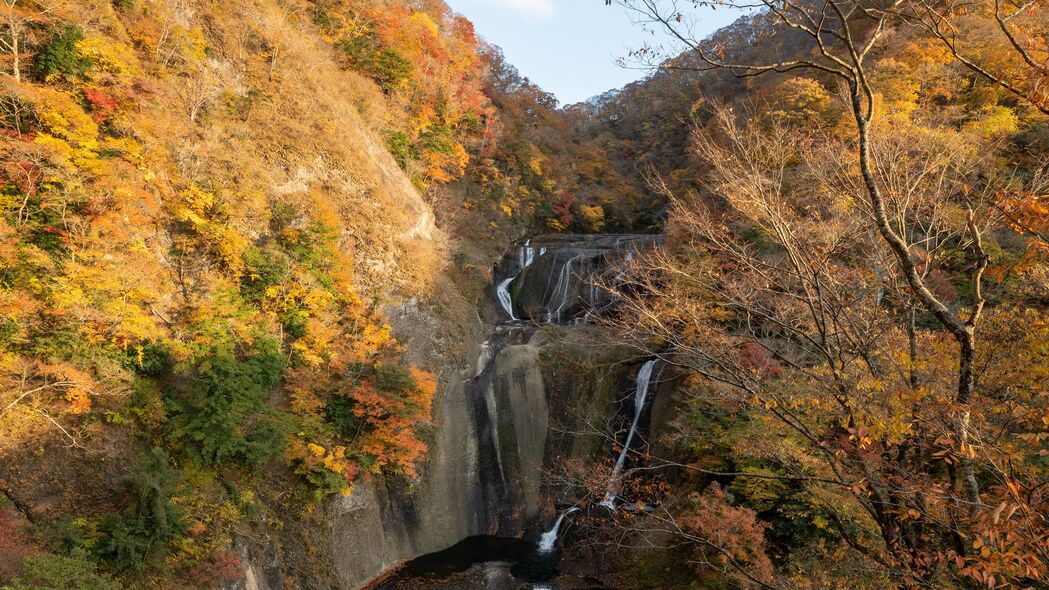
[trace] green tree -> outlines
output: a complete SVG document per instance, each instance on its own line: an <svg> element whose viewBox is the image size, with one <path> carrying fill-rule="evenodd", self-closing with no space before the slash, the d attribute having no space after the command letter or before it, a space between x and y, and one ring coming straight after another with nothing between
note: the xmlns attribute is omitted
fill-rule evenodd
<svg viewBox="0 0 1049 590"><path fill-rule="evenodd" d="M218 346L197 362L185 385L168 390L168 402L174 415L172 437L187 446L195 457L210 466L231 460L258 466L269 459L284 445L284 438L277 423L275 410L264 402L265 396L280 383L286 360L273 340L265 340L258 343L256 351L240 356L230 346Z"/></svg>
<svg viewBox="0 0 1049 590"><path fill-rule="evenodd" d="M123 517L112 516L104 520L102 530L104 537L98 548L99 554L119 570L139 571L149 557L163 554L168 544L186 532L183 510L171 502L171 498L177 491L181 478L179 472L170 467L168 454L162 450L154 448L145 454L126 479L125 484L131 495L131 504Z"/></svg>
<svg viewBox="0 0 1049 590"><path fill-rule="evenodd" d="M3 587L2 590L120 590L124 587L108 575L98 572L94 563L88 560L84 552L78 551L69 556L62 556L51 554L44 554L27 557L23 563L23 574L11 584Z"/></svg>
<svg viewBox="0 0 1049 590"><path fill-rule="evenodd" d="M77 53L77 43L84 39L83 31L79 26L71 24L63 24L56 29L49 43L42 48L38 54L36 61L36 69L40 78L44 79L56 75L62 75L72 78L81 78L91 67L91 61Z"/></svg>

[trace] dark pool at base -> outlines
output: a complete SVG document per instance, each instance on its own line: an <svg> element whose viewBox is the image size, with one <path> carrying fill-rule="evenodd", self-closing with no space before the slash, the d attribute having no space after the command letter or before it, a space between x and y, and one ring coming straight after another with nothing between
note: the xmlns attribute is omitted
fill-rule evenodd
<svg viewBox="0 0 1049 590"><path fill-rule="evenodd" d="M552 580L557 576L557 565L561 558L559 550L541 553L535 543L521 539L490 536L473 536L447 549L422 556L406 562L388 581L419 579L441 579L469 570L472 566L492 562L510 563L510 572L514 578L525 582L540 583Z"/></svg>
<svg viewBox="0 0 1049 590"><path fill-rule="evenodd" d="M597 580L589 577L559 576L558 565L561 561L561 553L558 549L548 552L540 552L536 544L522 539L487 536L477 536L468 538L445 550L421 556L405 563L381 582L373 586L374 590L608 590Z"/></svg>

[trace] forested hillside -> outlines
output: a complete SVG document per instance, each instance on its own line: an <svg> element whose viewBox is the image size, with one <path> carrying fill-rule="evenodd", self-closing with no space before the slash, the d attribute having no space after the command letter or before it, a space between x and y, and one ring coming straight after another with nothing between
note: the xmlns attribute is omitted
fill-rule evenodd
<svg viewBox="0 0 1049 590"><path fill-rule="evenodd" d="M511 234L632 224L633 210L612 189L588 189L607 174L601 157L573 147L573 129L551 98L522 77L441 2L259 2L7 0L0 8L2 173L0 291L0 582L16 588L74 584L81 588L203 588L242 577L232 540L248 523L300 521L332 494L349 494L360 477L413 478L426 449L436 375L407 361L380 309L407 298L427 296L447 268L482 286L488 261Z"/></svg>
<svg viewBox="0 0 1049 590"><path fill-rule="evenodd" d="M706 40L690 36L702 3L626 0L618 4L672 43L638 48L624 60L653 69L645 80L564 108L440 0L1 0L0 5L0 589L348 589L407 559L477 534L539 538L553 549L564 517L577 521L562 552L575 583L622 588L1042 588L1049 584L1049 121L1048 16L1044 2L866 3L858 0L770 1ZM425 515L443 526L419 533Z"/></svg>
<svg viewBox="0 0 1049 590"><path fill-rule="evenodd" d="M648 470L635 472L631 497L649 506L660 497L658 517L623 515L616 525L594 524L601 534L641 530L673 550L648 552L630 583L659 587L660 568L678 558L694 566L672 584L751 588L1040 588L1049 583L1047 465L1049 334L1046 321L1049 124L1046 98L1048 16L1042 3L952 3L770 2L707 39L690 37L698 12L681 4L644 0L623 2L639 19L678 40L669 53L657 46L640 48L626 59L661 65L654 76L583 104L588 134L619 162L640 162L651 189L668 203L665 247L634 264L623 316L608 321L642 351L675 367L682 382L675 414L649 447Z"/></svg>

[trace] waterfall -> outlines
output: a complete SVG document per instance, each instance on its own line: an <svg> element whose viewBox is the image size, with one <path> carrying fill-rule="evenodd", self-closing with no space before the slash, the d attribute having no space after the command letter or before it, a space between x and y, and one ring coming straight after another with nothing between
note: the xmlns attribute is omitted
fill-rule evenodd
<svg viewBox="0 0 1049 590"><path fill-rule="evenodd" d="M542 256L546 251L546 247L535 248L530 246L530 239L525 242L525 243L518 251L518 265L521 270L531 265L536 255Z"/></svg>
<svg viewBox="0 0 1049 590"><path fill-rule="evenodd" d="M651 359L645 363L638 372L635 395L635 408L633 420L625 443L616 463L610 480L609 488L599 505L615 510L615 494L619 477L623 469L630 445L635 434L648 392L651 376L657 359Z"/></svg>
<svg viewBox="0 0 1049 590"><path fill-rule="evenodd" d="M571 298L571 283L573 271L573 264L584 256L582 254L571 258L563 265L559 273L558 279L551 296L547 311L547 323L561 323L563 309L568 303Z"/></svg>
<svg viewBox="0 0 1049 590"><path fill-rule="evenodd" d="M634 254L634 246L631 242L626 245L626 254L619 264L619 269L615 275L610 286L606 287L599 285L596 278L592 275L589 281L590 290L586 310L580 322L587 325L594 315L599 315L616 304L621 300L619 292L629 271ZM600 305L602 292L608 292L610 296L607 302Z"/></svg>
<svg viewBox="0 0 1049 590"><path fill-rule="evenodd" d="M546 251L546 247L535 248L530 246L530 239L525 244L518 249L518 269L516 273L508 277L499 283L496 287L496 294L502 308L510 318L511 322L518 319L514 314L512 297L509 291L509 286L522 271L533 263L537 255L542 256Z"/></svg>
<svg viewBox="0 0 1049 590"><path fill-rule="evenodd" d="M597 277L593 275L588 279L589 291L584 314L577 322L581 324L588 324L592 316L596 310L601 290L597 282Z"/></svg>
<svg viewBox="0 0 1049 590"><path fill-rule="evenodd" d="M539 553L549 553L554 549L561 524L567 515L580 510L578 507L572 507L561 513L552 528L541 536L538 546Z"/></svg>
<svg viewBox="0 0 1049 590"><path fill-rule="evenodd" d="M497 296L503 309L509 316L512 321L517 319L514 315L512 299L511 295L509 292L509 286L516 276L515 275L505 279L499 283L496 290Z"/></svg>

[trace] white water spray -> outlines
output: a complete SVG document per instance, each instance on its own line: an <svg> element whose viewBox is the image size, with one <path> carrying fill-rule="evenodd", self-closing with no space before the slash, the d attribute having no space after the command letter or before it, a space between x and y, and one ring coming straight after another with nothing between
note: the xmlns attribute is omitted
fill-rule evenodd
<svg viewBox="0 0 1049 590"><path fill-rule="evenodd" d="M516 274L500 282L496 290L497 296L504 311L509 315L511 320L515 320L518 319L514 316L512 298L509 292L509 286L516 276Z"/></svg>
<svg viewBox="0 0 1049 590"><path fill-rule="evenodd" d="M518 250L518 260L521 270L531 265L534 260L536 255L542 256L546 251L546 247L535 248L530 246L530 239Z"/></svg>
<svg viewBox="0 0 1049 590"><path fill-rule="evenodd" d="M643 364L637 375L635 397L635 410L633 420L626 441L615 465L610 481L608 490L599 505L615 510L615 500L619 477L623 469L632 440L635 434L648 392L651 376L657 359L652 359Z"/></svg>
<svg viewBox="0 0 1049 590"><path fill-rule="evenodd" d="M517 273L505 279L498 284L496 288L496 294L502 308L510 318L511 322L518 319L514 314L512 297L509 291L509 286L520 273L534 262L536 255L541 256L546 253L546 248L535 248L530 246L530 239L525 244L518 249L518 266L520 267Z"/></svg>
<svg viewBox="0 0 1049 590"><path fill-rule="evenodd" d="M563 521L567 515L580 510L578 507L571 507L562 513L558 518L554 526L548 531L541 536L538 546L539 553L549 553L554 549L557 539L558 533Z"/></svg>
<svg viewBox="0 0 1049 590"><path fill-rule="evenodd" d="M550 300L547 311L547 323L561 323L563 310L568 303L571 297L571 284L573 273L573 264L584 257L582 254L568 259L561 269Z"/></svg>

